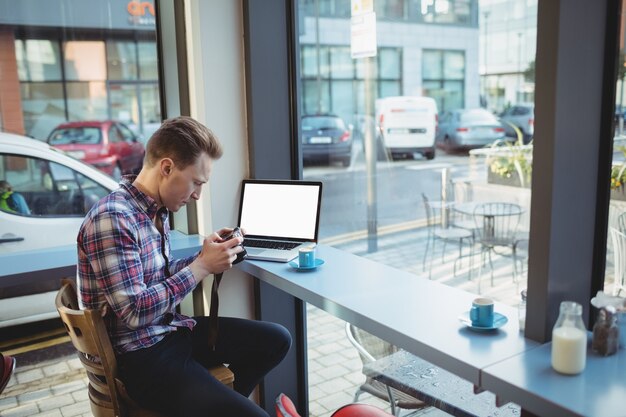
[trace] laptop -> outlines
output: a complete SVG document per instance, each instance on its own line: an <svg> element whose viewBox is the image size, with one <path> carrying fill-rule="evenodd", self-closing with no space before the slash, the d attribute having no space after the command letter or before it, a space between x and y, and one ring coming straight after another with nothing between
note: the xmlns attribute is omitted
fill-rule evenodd
<svg viewBox="0 0 626 417"><path fill-rule="evenodd" d="M322 183L311 181L243 180L242 184L238 224L246 233L243 244L248 254L246 259L282 262L287 262L295 258L298 254L300 247L317 243L322 190Z"/></svg>

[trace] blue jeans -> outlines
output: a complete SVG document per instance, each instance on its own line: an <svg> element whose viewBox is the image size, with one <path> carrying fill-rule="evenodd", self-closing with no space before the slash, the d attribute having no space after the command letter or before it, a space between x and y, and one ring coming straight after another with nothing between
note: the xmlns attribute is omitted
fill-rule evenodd
<svg viewBox="0 0 626 417"><path fill-rule="evenodd" d="M290 348L291 336L285 328L277 324L265 322L233 318L219 318L219 330L215 350L208 348L209 325L207 317L195 317L197 324L193 330L181 328L171 333L155 345L118 356L119 372L130 396L140 405L169 416L200 417L216 416L225 417L268 417L267 413L248 398L255 387L270 370L280 363ZM210 375L206 368L226 362L235 375L234 390L227 387Z"/></svg>

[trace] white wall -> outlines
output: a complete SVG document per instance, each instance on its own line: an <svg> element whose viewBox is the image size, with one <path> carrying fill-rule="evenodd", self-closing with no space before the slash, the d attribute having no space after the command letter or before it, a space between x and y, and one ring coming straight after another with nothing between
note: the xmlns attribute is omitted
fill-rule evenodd
<svg viewBox="0 0 626 417"><path fill-rule="evenodd" d="M224 147L224 156L214 164L209 184L205 186L198 207L200 233L206 235L223 227L232 227L236 225L238 213L238 205L241 180L249 176L246 119L242 7L241 1L207 0L189 0L185 3L192 107L192 116L204 123L217 135ZM220 288L220 315L254 318L252 277L236 270L225 272ZM204 285L205 300L210 300L211 280L205 280Z"/></svg>

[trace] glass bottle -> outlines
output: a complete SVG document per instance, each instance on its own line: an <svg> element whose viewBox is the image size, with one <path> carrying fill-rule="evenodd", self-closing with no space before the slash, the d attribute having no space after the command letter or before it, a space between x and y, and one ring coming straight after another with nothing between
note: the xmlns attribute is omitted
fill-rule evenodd
<svg viewBox="0 0 626 417"><path fill-rule="evenodd" d="M552 333L552 348L551 357L552 367L558 372L565 374L577 374L583 371L586 364L587 342L587 333L582 318L582 306L576 302L568 301L563 301L560 305L560 312Z"/></svg>
<svg viewBox="0 0 626 417"><path fill-rule="evenodd" d="M525 331L526 312L527 298L527 290L522 290L521 293L521 301L518 306L518 315L520 333Z"/></svg>
<svg viewBox="0 0 626 417"><path fill-rule="evenodd" d="M592 350L600 355L607 356L614 354L618 350L619 330L617 323L617 318L616 309L612 306L608 306L600 309L597 320L593 328Z"/></svg>

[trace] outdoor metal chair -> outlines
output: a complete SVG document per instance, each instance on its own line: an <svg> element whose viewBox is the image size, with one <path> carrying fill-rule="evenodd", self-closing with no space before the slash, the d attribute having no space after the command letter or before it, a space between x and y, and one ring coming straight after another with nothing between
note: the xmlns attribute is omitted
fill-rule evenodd
<svg viewBox="0 0 626 417"><path fill-rule="evenodd" d="M457 261L462 258L462 247L465 242L468 244L468 248L471 252L474 237L474 233L470 230L454 226L450 226L445 228L435 224L432 207L426 195L422 192L422 197L426 214L428 234L423 260L423 271L425 271L428 256L430 249L434 255L435 249L435 243L437 239L443 241L442 254L442 263L443 263L447 241L453 241L458 243L459 251L459 255L454 264L454 276L456 272ZM429 279L431 278L432 264L432 255L429 265Z"/></svg>
<svg viewBox="0 0 626 417"><path fill-rule="evenodd" d="M619 295L622 290L626 290L626 233L611 226L610 231L613 247L614 271L614 282L613 295L619 296Z"/></svg>
<svg viewBox="0 0 626 417"><path fill-rule="evenodd" d="M391 413L396 416L399 416L402 409L409 410L420 410L428 406L425 403L393 388L366 375L366 381L358 387L355 393L353 401L358 402L360 395L364 393L368 393L382 400L389 402L391 409ZM346 322L345 330L349 341L357 350L363 365L370 363L387 356L399 350L397 347Z"/></svg>
<svg viewBox="0 0 626 417"><path fill-rule="evenodd" d="M473 191L471 181L455 180L450 178L448 182L449 195L455 204L464 203L468 203L473 201ZM476 227L472 216L455 211L457 210L452 210L451 217L451 225L459 228L466 229L472 232L473 238L474 236Z"/></svg>
<svg viewBox="0 0 626 417"><path fill-rule="evenodd" d="M617 218L617 227L620 232L625 233L626 233L626 211L620 213Z"/></svg>
<svg viewBox="0 0 626 417"><path fill-rule="evenodd" d="M88 393L92 414L96 417L163 417L160 413L140 407L128 395L124 384L118 377L118 368L116 359L100 310L80 310L74 281L70 279L64 279L55 300L57 310L81 362L86 371L88 379ZM234 380L234 374L224 365L207 369L215 378L232 388Z"/></svg>
<svg viewBox="0 0 626 417"><path fill-rule="evenodd" d="M496 248L510 248L513 261L513 279L516 283L517 273L517 246L518 240L517 231L523 210L518 204L502 202L488 202L476 205L474 212L474 219L476 226L476 241L481 247L481 259L479 263L478 286L478 293L481 294L481 282L482 268L484 261L485 255L487 255L491 270L491 285L494 286L494 271L491 253L495 253L502 256L507 254L501 252L497 252Z"/></svg>

